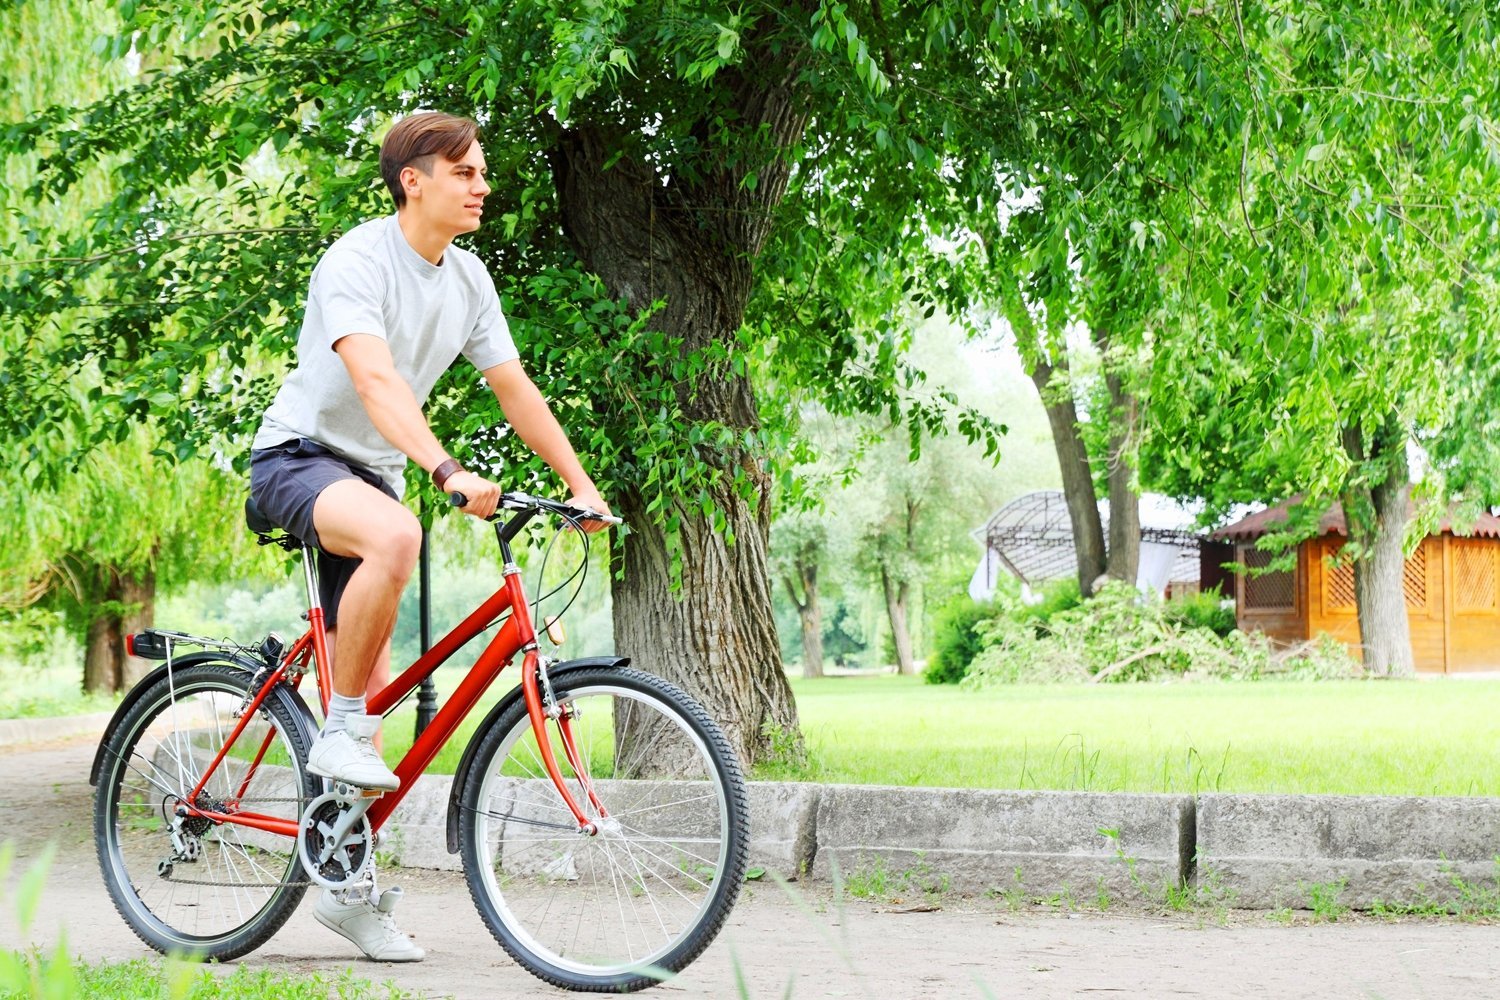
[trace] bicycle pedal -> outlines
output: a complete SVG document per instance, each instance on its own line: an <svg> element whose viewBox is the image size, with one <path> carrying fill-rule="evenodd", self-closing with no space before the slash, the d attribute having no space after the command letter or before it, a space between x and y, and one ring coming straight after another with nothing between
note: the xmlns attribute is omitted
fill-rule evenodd
<svg viewBox="0 0 1500 1000"><path fill-rule="evenodd" d="M333 790L335 796L342 800L351 802L356 800L370 798L368 799L378 798L384 794L384 790L376 788L367 788L353 785L343 782L335 782Z"/></svg>

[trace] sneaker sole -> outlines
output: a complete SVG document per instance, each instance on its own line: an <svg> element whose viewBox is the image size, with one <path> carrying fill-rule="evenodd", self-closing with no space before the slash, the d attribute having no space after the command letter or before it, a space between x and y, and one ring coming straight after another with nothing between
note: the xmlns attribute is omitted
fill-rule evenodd
<svg viewBox="0 0 1500 1000"><path fill-rule="evenodd" d="M368 960L377 962L396 963L406 963L422 961L425 957L425 950L418 954L399 957L378 958L372 955L357 941L344 932L340 925L315 908L314 913L315 919L322 925L356 946Z"/></svg>

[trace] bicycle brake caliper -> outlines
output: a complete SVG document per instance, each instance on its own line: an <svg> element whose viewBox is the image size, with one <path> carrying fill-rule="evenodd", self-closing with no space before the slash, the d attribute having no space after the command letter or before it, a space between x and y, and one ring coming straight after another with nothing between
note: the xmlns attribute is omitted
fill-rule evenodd
<svg viewBox="0 0 1500 1000"><path fill-rule="evenodd" d="M553 661L549 658L544 656L538 656L538 676L542 686L544 714L555 720L562 716L563 711L558 704L547 670Z"/></svg>

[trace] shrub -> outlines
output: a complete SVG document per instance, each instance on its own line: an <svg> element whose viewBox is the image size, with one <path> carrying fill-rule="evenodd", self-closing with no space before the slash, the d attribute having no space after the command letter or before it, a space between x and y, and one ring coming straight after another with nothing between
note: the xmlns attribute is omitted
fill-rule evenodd
<svg viewBox="0 0 1500 1000"><path fill-rule="evenodd" d="M1226 602L1216 587L1192 596L1172 599L1165 604L1165 613L1169 621L1184 627L1205 628L1222 637L1227 636L1236 629L1237 625L1233 601Z"/></svg>
<svg viewBox="0 0 1500 1000"><path fill-rule="evenodd" d="M932 646L924 676L926 682L934 684L957 683L967 674L970 664L982 646L978 626L1001 612L993 602L980 603L961 593L944 603L936 612L932 626Z"/></svg>
<svg viewBox="0 0 1500 1000"><path fill-rule="evenodd" d="M1225 635L1175 619L1163 601L1118 582L1107 584L1087 602L1054 613L1043 627L1035 619L1003 614L976 626L984 646L972 662L965 682L978 685L1032 681L1087 680L1127 681L1187 676L1248 679L1271 675L1313 678L1354 676L1361 668L1336 641L1325 639L1278 651L1263 634L1232 631Z"/></svg>
<svg viewBox="0 0 1500 1000"><path fill-rule="evenodd" d="M1078 607L1083 602L1077 579L1070 577L1044 585L1040 592L1040 600L1033 605L1017 604L1011 613L1019 619L1032 621L1039 636L1045 634L1050 623L1054 616Z"/></svg>

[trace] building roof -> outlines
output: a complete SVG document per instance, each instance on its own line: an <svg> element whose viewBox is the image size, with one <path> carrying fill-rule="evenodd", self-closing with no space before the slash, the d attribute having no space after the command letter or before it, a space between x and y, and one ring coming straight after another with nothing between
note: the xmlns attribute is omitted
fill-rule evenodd
<svg viewBox="0 0 1500 1000"><path fill-rule="evenodd" d="M1034 583L1073 576L1077 571L1071 522L1063 492L1046 490L1025 494L1000 507L973 535L1005 568L1024 581ZM1194 515L1159 496L1148 494L1140 497L1141 540L1179 547L1179 557L1171 572L1170 580L1198 579L1198 535L1192 528ZM1101 519L1107 535L1108 527L1107 503L1100 502Z"/></svg>
<svg viewBox="0 0 1500 1000"><path fill-rule="evenodd" d="M1251 542L1277 528L1288 517L1288 509L1294 501L1289 501L1252 514L1212 533L1213 538L1236 542ZM1488 513L1482 513L1470 529L1456 532L1450 517L1444 517L1439 526L1439 533L1451 533L1490 538L1500 538L1500 518ZM1336 502L1319 518L1317 536L1331 534L1348 535L1347 523L1340 504Z"/></svg>

